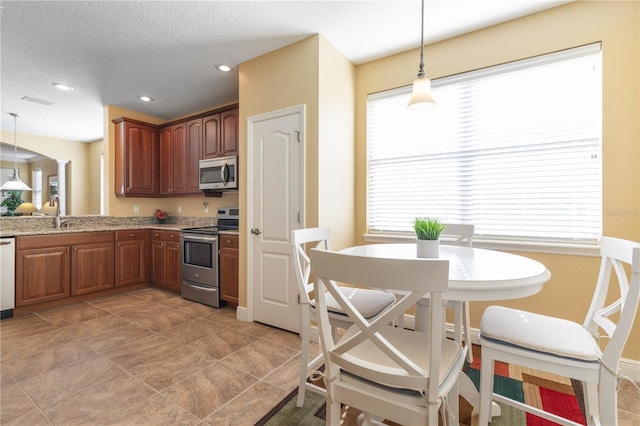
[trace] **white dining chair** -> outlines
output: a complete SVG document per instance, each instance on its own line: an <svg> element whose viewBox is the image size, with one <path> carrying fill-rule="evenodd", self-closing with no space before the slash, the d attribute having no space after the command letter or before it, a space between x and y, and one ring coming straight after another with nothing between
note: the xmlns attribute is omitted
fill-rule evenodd
<svg viewBox="0 0 640 426"><path fill-rule="evenodd" d="M311 321L316 319L316 303L313 297L313 283L310 279L310 260L305 250L305 244L319 249L328 250L330 241L330 227L300 229L292 231L291 243L294 268L299 291L302 348L298 392L296 404L300 408L304 403L305 389L321 394L325 394L325 389L307 380L323 363L322 352L309 362L310 327ZM341 291L350 298L352 302L365 318L374 317L394 304L396 298L392 293L380 290L356 288L341 286ZM330 315L333 332L335 335L338 329L348 329L353 323L336 302L330 300L331 311Z"/></svg>
<svg viewBox="0 0 640 426"><path fill-rule="evenodd" d="M437 305L442 305L442 295L448 289L449 260L431 259L381 259L312 249L310 254L311 262L311 273L314 277L321 342L325 363L324 379L326 388L327 425L340 425L342 403L365 412L364 425L370 424L372 417L389 420L402 424L438 425L438 411L443 408L442 415L454 424L458 423L457 410L445 410L447 398L457 401L458 395L457 380L465 360L467 348L443 335L443 316L440 310L431 310L428 334L399 328L391 324L394 318L421 299L427 297ZM395 305L374 319L367 319L358 311L348 296L341 291L338 282L378 289L389 289L401 295ZM354 323L339 340L333 334L330 318L332 300L336 301Z"/></svg>
<svg viewBox="0 0 640 426"><path fill-rule="evenodd" d="M499 306L490 306L484 313L481 320L479 341L481 346L480 392L481 396L479 426L487 425L490 419L489 408L492 400L506 404L559 424L570 425L578 424L539 408L493 393L494 361L501 361L575 379L581 382L584 396L585 416L588 425L617 425L617 385L622 376L619 369L620 357L629 335L637 312L640 298L640 243L615 238L603 237L600 243L601 255L601 264L592 301L583 324L562 319ZM618 291L610 291L609 284L614 273L618 284ZM630 264L630 277L624 268ZM606 304L610 299L615 293L615 301Z"/></svg>
<svg viewBox="0 0 640 426"><path fill-rule="evenodd" d="M446 301L446 307L452 309L454 313L454 333L455 339L459 342L463 342L469 348L467 354L467 359L469 363L473 362L472 345L470 326L470 304L467 300L462 302L456 301ZM473 237L475 233L475 226L472 224L447 223L440 235L441 244L472 247L473 243Z"/></svg>

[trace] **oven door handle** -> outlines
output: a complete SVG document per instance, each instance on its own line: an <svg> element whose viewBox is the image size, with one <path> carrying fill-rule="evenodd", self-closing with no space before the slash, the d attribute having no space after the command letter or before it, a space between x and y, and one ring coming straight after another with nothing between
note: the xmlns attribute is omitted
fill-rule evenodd
<svg viewBox="0 0 640 426"><path fill-rule="evenodd" d="M186 241L204 241L213 242L217 240L217 237L213 236L200 236L192 235L184 236L184 235L180 237L181 240Z"/></svg>

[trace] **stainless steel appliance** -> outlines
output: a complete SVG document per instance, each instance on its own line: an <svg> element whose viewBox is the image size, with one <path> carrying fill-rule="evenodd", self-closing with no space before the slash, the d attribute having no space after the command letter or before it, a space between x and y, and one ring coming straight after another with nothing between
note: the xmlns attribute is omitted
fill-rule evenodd
<svg viewBox="0 0 640 426"><path fill-rule="evenodd" d="M215 190L219 191L230 190L237 190L238 186L238 156L232 156L228 157L223 157L199 160L199 188L202 190Z"/></svg>
<svg viewBox="0 0 640 426"><path fill-rule="evenodd" d="M218 231L223 230L238 230L239 217L237 207L223 207L218 209L218 215L217 226L188 228L182 230L180 239L181 253L181 296L186 299L192 300L209 306L220 307L218 253Z"/></svg>
<svg viewBox="0 0 640 426"><path fill-rule="evenodd" d="M1 268L0 277L0 319L9 318L13 316L13 311L15 303L15 238L0 238L0 264Z"/></svg>

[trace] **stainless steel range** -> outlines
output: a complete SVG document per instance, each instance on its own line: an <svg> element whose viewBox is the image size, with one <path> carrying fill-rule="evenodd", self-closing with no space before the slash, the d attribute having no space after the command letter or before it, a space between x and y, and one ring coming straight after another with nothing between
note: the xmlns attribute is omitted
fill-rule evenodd
<svg viewBox="0 0 640 426"><path fill-rule="evenodd" d="M182 230L180 239L181 243L181 297L215 307L220 307L218 247L218 232L224 230L238 230L239 216L237 207L223 207L218 209L218 215L217 226L188 228Z"/></svg>

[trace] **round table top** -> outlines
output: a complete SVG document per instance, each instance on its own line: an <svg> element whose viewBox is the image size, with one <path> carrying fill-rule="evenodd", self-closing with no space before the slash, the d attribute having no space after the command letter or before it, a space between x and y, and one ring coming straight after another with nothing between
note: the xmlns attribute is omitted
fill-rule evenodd
<svg viewBox="0 0 640 426"><path fill-rule="evenodd" d="M550 279L551 274L543 264L527 257L493 250L447 245L441 245L439 258L449 260L449 290L443 297L448 300L503 300L524 297L534 294L542 290L542 285ZM341 250L341 252L361 256L386 258L409 259L416 258L416 244L374 244L351 247Z"/></svg>

